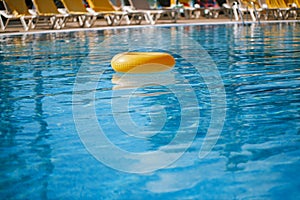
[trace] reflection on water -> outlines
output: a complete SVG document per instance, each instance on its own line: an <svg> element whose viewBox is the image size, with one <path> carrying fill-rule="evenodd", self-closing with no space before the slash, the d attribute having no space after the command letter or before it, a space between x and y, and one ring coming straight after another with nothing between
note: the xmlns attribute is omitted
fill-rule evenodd
<svg viewBox="0 0 300 200"><path fill-rule="evenodd" d="M148 189L159 193L177 191L183 188L193 188L196 184L200 187L204 185L210 180L221 175L216 172L231 171L235 172L243 170L251 174L254 170L265 169L263 162L254 167L252 162L257 162L259 158L264 159L268 159L273 162L273 156L277 156L279 160L283 158L278 153L282 151L283 146L287 145L287 149L292 152L298 150L293 138L293 145L288 145L293 137L297 137L297 132L299 132L299 121L294 119L299 118L299 112L297 106L297 92L292 88L299 88L299 82L293 79L299 76L299 72L297 62L292 59L299 56L299 51L292 51L295 47L299 49L299 37L291 37L296 33L287 32L285 41L276 41L277 36L273 36L273 50L268 45L270 38L265 36L264 39L264 27L247 27L235 26L239 29L239 33L235 36L230 34L231 29L223 29L224 32L214 31L207 29L208 34L203 36L203 31L195 32L194 30L190 30L192 36L198 39L200 43L205 45L211 55L218 63L219 69L224 70L223 75L226 86L228 105L230 110L228 113L226 127L223 132L221 140L215 149L220 152L219 156L212 153L210 159L216 159L227 158L226 168L223 167L222 162L216 165L216 167L210 166L216 173L207 175L207 166L203 170L200 168L183 169L175 173L164 172L160 173L160 181L153 181L148 184ZM292 66L284 66L277 64L282 68L270 67L268 65L276 65L276 61L267 58L269 52L275 53L278 46L285 50L279 50L290 54L279 57L272 56L272 59L285 57L290 62L292 62ZM274 183L283 178L277 175L270 180L268 177L272 171L266 170L268 175L262 176L260 181L263 180L270 184L263 190L258 190L258 195L272 188ZM232 182L244 181L244 176L236 176L227 177L225 184L232 185ZM228 37L229 43L222 43L224 36ZM258 184L256 180L248 179L253 185ZM207 198L219 198L211 193ZM235 193L236 191L229 187L228 192ZM191 176L196 178L187 178L186 174L191 174ZM224 198L232 198L232 196L223 195ZM292 97L287 101L286 96ZM277 63L283 63L279 59ZM215 37L210 37L210 35L215 35ZM285 46L278 45L284 43ZM286 133L286 137L281 135ZM264 58L263 62L259 60ZM200 27L192 27L196 29ZM295 129L290 127L298 127ZM266 168L271 166L266 165Z"/></svg>
<svg viewBox="0 0 300 200"><path fill-rule="evenodd" d="M112 109L115 114L118 113L117 115L114 115L114 119L117 123L118 127L125 133L138 138L147 138L155 135L160 131L166 132L166 130L170 129L166 123L166 119L171 119L172 115L175 119L174 109L171 109L174 112L170 114L170 108L168 105L173 105L172 108L174 108L174 103L176 104L172 99L176 98L168 88L171 85L175 85L175 73L168 71L170 72L146 74L125 74L115 73L112 78L112 82L114 85L112 89L114 90L113 96L117 98L121 98L121 102L117 101L112 101L113 104ZM127 101L134 106L130 108L125 107ZM140 123L135 126L131 125L131 121L136 121ZM128 116L129 113L142 113L134 116ZM175 126L174 121L171 126ZM131 99L123 98L126 96ZM129 121L124 119L131 119Z"/></svg>
<svg viewBox="0 0 300 200"><path fill-rule="evenodd" d="M66 90L63 88L58 89L61 82L67 88L70 77L74 77L76 72L70 65L70 60L73 60L73 55L78 53L78 45L83 51L81 52L87 52L88 45L86 45L86 41L80 41L72 47L66 45L71 41L61 39L71 35L65 34L43 34L41 35L24 35L20 37L7 37L3 36L1 39L0 88L1 93L0 98L1 111L0 126L1 170L0 193L2 198L15 198L19 199L30 198L47 199L48 195L49 177L55 168L52 162L52 153L53 149L50 142L55 132L49 128L49 121L51 121L51 116L59 108L47 104L51 98L59 98ZM71 94L71 88L69 88L67 93ZM76 65L81 64L77 60Z"/></svg>
<svg viewBox="0 0 300 200"><path fill-rule="evenodd" d="M112 86L113 91L108 93L105 87L100 85L98 91L96 104L97 112L99 117L100 125L104 124L103 129L113 144L119 145L123 149L136 152L151 150L156 150L169 143L174 137L180 123L180 114L182 107L178 99L179 97L176 93L176 87L174 87L176 83L183 85L183 81L175 71L147 74L126 74L114 73L111 78ZM177 87L177 89L187 89L187 86ZM190 103L185 103L185 106L192 105L191 101ZM191 96L187 90L186 97ZM110 124L110 126L105 126L105 124ZM132 142L135 144L133 147Z"/></svg>
<svg viewBox="0 0 300 200"><path fill-rule="evenodd" d="M81 143L75 129L71 107L73 86L77 71L84 61L88 64L92 73L102 68L105 72L97 90L97 119L104 124L104 128L112 132L107 137L128 151L144 151L168 144L174 135L170 134L151 135L151 131L132 140L129 135L115 136L122 131L111 128L112 116L105 111L111 108L111 93L119 94L127 90L135 90L135 95L131 102L131 108L137 122L143 125L149 123L147 107L160 103L162 107L154 107L155 119L165 118L161 110L165 109L168 117L173 119L165 128L177 128L180 115L180 106L167 87L177 84L176 72L162 73L153 80L145 75L137 76L121 76L111 70L110 66L106 64L107 57L112 57L120 48L116 45L102 50L97 54L93 51L105 39L117 33L135 33L146 34L144 29L96 31L0 37L0 108L1 112L0 119L0 195L5 199L87 198L132 199L142 197L155 199L160 198L191 199L278 198L282 196L292 199L299 196L299 166L299 137L300 127L299 96L300 30L299 24L267 24L244 26L237 25L219 26L193 26L165 28L171 38L179 30L190 36L207 51L218 67L226 89L227 101L227 113L225 126L216 146L206 159L198 159L198 152L208 127L211 109L209 92L200 76L195 76L195 70L188 60L177 57L175 68L189 80L199 99L200 119L200 126L194 143L179 160L166 168L149 174L137 175L122 173L106 167L92 158ZM190 48L183 56L193 60L192 47L184 47L174 46L174 48ZM149 33L155 40L155 28L150 28ZM154 42L156 49L163 49L164 43L159 44ZM162 41L164 36L157 36Z"/></svg>
<svg viewBox="0 0 300 200"><path fill-rule="evenodd" d="M175 76L173 72L165 72L165 73L145 74L121 74L117 73L113 74L112 82L115 86L114 85L113 90L128 89L137 89L137 88L146 86L155 85L167 86L168 85L175 84Z"/></svg>
<svg viewBox="0 0 300 200"><path fill-rule="evenodd" d="M224 182L219 180L217 185L228 185L221 188L227 191L224 195L209 194L207 197L205 191L202 197L213 198L231 198L238 190L233 184L239 183L241 189L246 185L245 194L238 197L257 198L264 194L272 197L272 190L276 190L276 185L291 181L289 173L285 176L275 171L284 166L290 166L294 174L299 165L299 156L294 157L298 152L300 115L298 98L300 85L299 80L299 62L300 50L299 26L267 25L246 27L237 25L233 27L234 35L231 28L216 31L202 27L192 27L198 31L189 30L189 34L198 40L210 54L221 70L227 94L227 111L226 123L221 137L215 150L218 154L213 151L209 158L223 160L217 164L208 166L216 173L207 175L207 165L204 170L200 167L205 161L199 162L199 168L183 169L177 173L160 172L160 181L153 181L148 184L149 190L161 193L177 191L184 187L204 189L208 183L220 176L225 178ZM292 187L280 189L274 193L285 194L286 189L295 192L297 181L293 181ZM185 176L180 175L185 174L197 174L196 178L187 180ZM261 189L257 189L254 195L250 190L256 185L261 185ZM218 187L215 191L223 192ZM228 43L224 43L224 39L228 40ZM253 175L248 178L247 173ZM222 173L227 172L227 177ZM223 157L227 160L225 164Z"/></svg>

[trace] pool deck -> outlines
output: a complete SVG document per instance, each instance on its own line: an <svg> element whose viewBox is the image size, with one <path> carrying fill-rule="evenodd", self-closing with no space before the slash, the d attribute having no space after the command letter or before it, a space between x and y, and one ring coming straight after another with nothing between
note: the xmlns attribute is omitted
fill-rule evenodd
<svg viewBox="0 0 300 200"><path fill-rule="evenodd" d="M127 25L122 24L117 26L107 26L105 19L98 19L92 27L88 28L82 28L78 26L77 22L71 22L67 23L67 26L62 29L57 30L49 29L49 26L46 24L39 23L36 28L25 32L20 22L21 21L11 21L5 31L0 30L0 36L7 35L33 34L38 33L61 32L69 32L87 30L100 30L111 29L126 28L152 26L181 26L191 24L197 25L230 24L243 24L242 20L236 21L221 14L218 18L206 18L204 17L188 19L180 17L175 24L168 20L159 19L155 25L149 25L144 21L139 25L135 24ZM300 23L300 20L289 19L287 20L260 20L260 24L261 23L286 23L291 22ZM250 17L247 17L243 23L249 24L254 23L259 23L259 22L255 22L251 21Z"/></svg>

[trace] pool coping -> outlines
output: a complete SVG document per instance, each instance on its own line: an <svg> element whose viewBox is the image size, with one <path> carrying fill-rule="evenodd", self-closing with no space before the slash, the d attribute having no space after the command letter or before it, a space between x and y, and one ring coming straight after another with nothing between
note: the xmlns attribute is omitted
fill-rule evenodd
<svg viewBox="0 0 300 200"><path fill-rule="evenodd" d="M6 32L0 33L0 37L7 36L29 35L41 34L58 33L78 32L83 31L91 31L112 30L128 29L139 28L148 28L159 27L157 28L164 27L172 27L193 26L215 25L235 25L233 24L242 25L262 24L287 23L300 23L300 20L269 20L267 21L262 21L258 22L248 21L243 22L241 21L214 21L196 22L174 23L157 24L153 25L146 24L138 25L115 26L89 27L91 28L72 28L56 30L40 30L25 32L26 31L14 32L10 32L6 33Z"/></svg>

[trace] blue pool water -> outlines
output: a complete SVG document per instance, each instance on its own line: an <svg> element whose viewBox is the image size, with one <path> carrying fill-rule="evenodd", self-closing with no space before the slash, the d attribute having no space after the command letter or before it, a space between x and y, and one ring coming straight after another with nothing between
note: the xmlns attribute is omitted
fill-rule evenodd
<svg viewBox="0 0 300 200"><path fill-rule="evenodd" d="M279 23L243 26L239 25L213 25L166 27L156 28L152 27L111 30L7 36L0 36L0 111L0 195L1 199L224 199L300 199L300 193L300 89L300 23ZM110 66L110 59L116 54L127 50L144 51L161 51L170 53L177 59L174 69L168 72L152 75L126 75L115 73Z"/></svg>

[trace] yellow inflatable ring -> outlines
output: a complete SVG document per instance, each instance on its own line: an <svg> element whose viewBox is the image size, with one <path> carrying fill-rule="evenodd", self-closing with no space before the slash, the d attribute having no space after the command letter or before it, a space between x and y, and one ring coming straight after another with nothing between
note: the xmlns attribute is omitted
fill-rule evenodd
<svg viewBox="0 0 300 200"><path fill-rule="evenodd" d="M113 69L117 72L128 73L152 73L166 71L172 69L175 64L175 60L173 56L167 53L157 52L124 52L126 53L121 53L114 56L111 61L111 65Z"/></svg>

